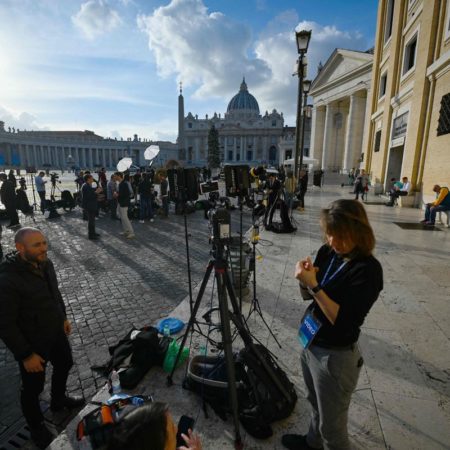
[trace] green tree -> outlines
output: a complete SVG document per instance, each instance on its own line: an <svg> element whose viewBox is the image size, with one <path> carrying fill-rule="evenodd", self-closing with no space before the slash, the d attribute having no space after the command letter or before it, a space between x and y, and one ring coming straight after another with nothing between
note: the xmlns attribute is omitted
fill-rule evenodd
<svg viewBox="0 0 450 450"><path fill-rule="evenodd" d="M220 167L221 160L220 155L219 140L219 136L218 131L213 124L209 131L208 136L208 168L216 168Z"/></svg>

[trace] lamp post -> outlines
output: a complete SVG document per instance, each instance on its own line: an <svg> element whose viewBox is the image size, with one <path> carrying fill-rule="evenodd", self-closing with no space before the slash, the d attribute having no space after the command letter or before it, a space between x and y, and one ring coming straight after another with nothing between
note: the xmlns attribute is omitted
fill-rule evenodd
<svg viewBox="0 0 450 450"><path fill-rule="evenodd" d="M312 82L309 80L303 80L303 102L302 119L301 136L300 153L300 157L299 170L302 170L303 163L304 149L305 130L307 113L307 100L308 96L311 86Z"/></svg>
<svg viewBox="0 0 450 450"><path fill-rule="evenodd" d="M295 152L294 171L294 177L297 183L298 177L298 161L300 149L300 123L302 109L303 91L303 81L305 74L304 60L307 52L311 35L311 30L303 30L299 31L296 31L296 40L298 53L299 57L297 61L297 73L292 74L298 76L298 102L297 107L296 130Z"/></svg>

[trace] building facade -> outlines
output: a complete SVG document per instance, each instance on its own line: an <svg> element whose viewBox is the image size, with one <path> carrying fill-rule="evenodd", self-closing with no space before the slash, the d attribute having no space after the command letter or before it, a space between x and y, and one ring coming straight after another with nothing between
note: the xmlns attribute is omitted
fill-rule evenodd
<svg viewBox="0 0 450 450"><path fill-rule="evenodd" d="M386 189L390 179L406 176L411 180L414 193L409 202L419 207L424 196L429 197L434 184L450 186L450 0L380 0L377 19L377 28L371 90L365 166L380 191Z"/></svg>
<svg viewBox="0 0 450 450"><path fill-rule="evenodd" d="M222 116L216 113L211 117L200 118L190 112L184 117L184 100L181 91L178 99L179 117L178 143L179 147L179 159L182 164L189 166L206 166L208 155L208 133L213 124L218 131L222 164L246 164L254 166L259 164L278 165L286 158L286 152L292 151L291 146L282 150L282 144L285 140L284 138L293 134L284 125L283 113L278 113L275 108L271 113L260 114L258 102L253 95L249 93L247 85L244 79L237 94L229 102L226 113ZM305 139L305 147L309 148L309 139Z"/></svg>
<svg viewBox="0 0 450 450"><path fill-rule="evenodd" d="M367 106L367 98L370 87L373 58L371 51L364 52L336 49L329 58L312 83L310 94L313 98L311 145L314 160L318 160L320 168L326 171L336 171L347 173L353 168L359 167L363 145L363 138L365 134L365 121Z"/></svg>
<svg viewBox="0 0 450 450"><path fill-rule="evenodd" d="M159 145L160 153L154 162L156 166L164 165L168 160L177 158L177 146L169 142L153 142L140 139L136 134L133 139L121 140L104 138L91 131L23 131L12 128L5 129L5 123L0 121L0 166L22 168L32 167L39 169L44 167L56 169L66 169L74 167L94 169L100 167L104 167L109 170L116 170L117 162L124 157L131 157L135 166L144 166L148 164L144 157L144 150L151 145Z"/></svg>

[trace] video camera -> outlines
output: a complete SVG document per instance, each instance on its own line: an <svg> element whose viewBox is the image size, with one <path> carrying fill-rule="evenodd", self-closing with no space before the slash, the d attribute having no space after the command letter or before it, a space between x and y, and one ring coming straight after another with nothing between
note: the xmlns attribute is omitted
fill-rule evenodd
<svg viewBox="0 0 450 450"><path fill-rule="evenodd" d="M226 244L230 242L231 236L231 217L230 213L227 209L223 208L218 208L216 209L210 209L208 212L208 216L210 225L210 229L212 233L211 237L211 241L215 244Z"/></svg>
<svg viewBox="0 0 450 450"><path fill-rule="evenodd" d="M52 185L56 185L57 182L60 183L62 182L59 180L59 176L56 172L52 172L50 175L50 180Z"/></svg>

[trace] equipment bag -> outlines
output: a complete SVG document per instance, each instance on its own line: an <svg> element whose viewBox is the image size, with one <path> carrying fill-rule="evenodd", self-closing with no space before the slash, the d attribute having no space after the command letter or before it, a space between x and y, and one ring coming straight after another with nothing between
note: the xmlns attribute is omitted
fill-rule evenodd
<svg viewBox="0 0 450 450"><path fill-rule="evenodd" d="M273 433L270 423L288 417L294 409L297 399L295 389L285 373L279 366L271 354L264 346L257 344L245 348L234 356L239 416L241 422L246 431L255 438L264 439L271 437ZM231 412L228 389L227 370L224 357L211 357L198 355L190 361L187 376L182 386L199 394L213 409L222 419L226 419L227 414ZM256 352L261 355L268 368L264 367Z"/></svg>
<svg viewBox="0 0 450 450"><path fill-rule="evenodd" d="M143 396L139 395L124 398L120 398L102 405L88 413L78 424L76 434L78 442L88 438L93 449L99 448L106 444L112 433L115 426L122 418L133 410L139 407L152 402L151 396Z"/></svg>

